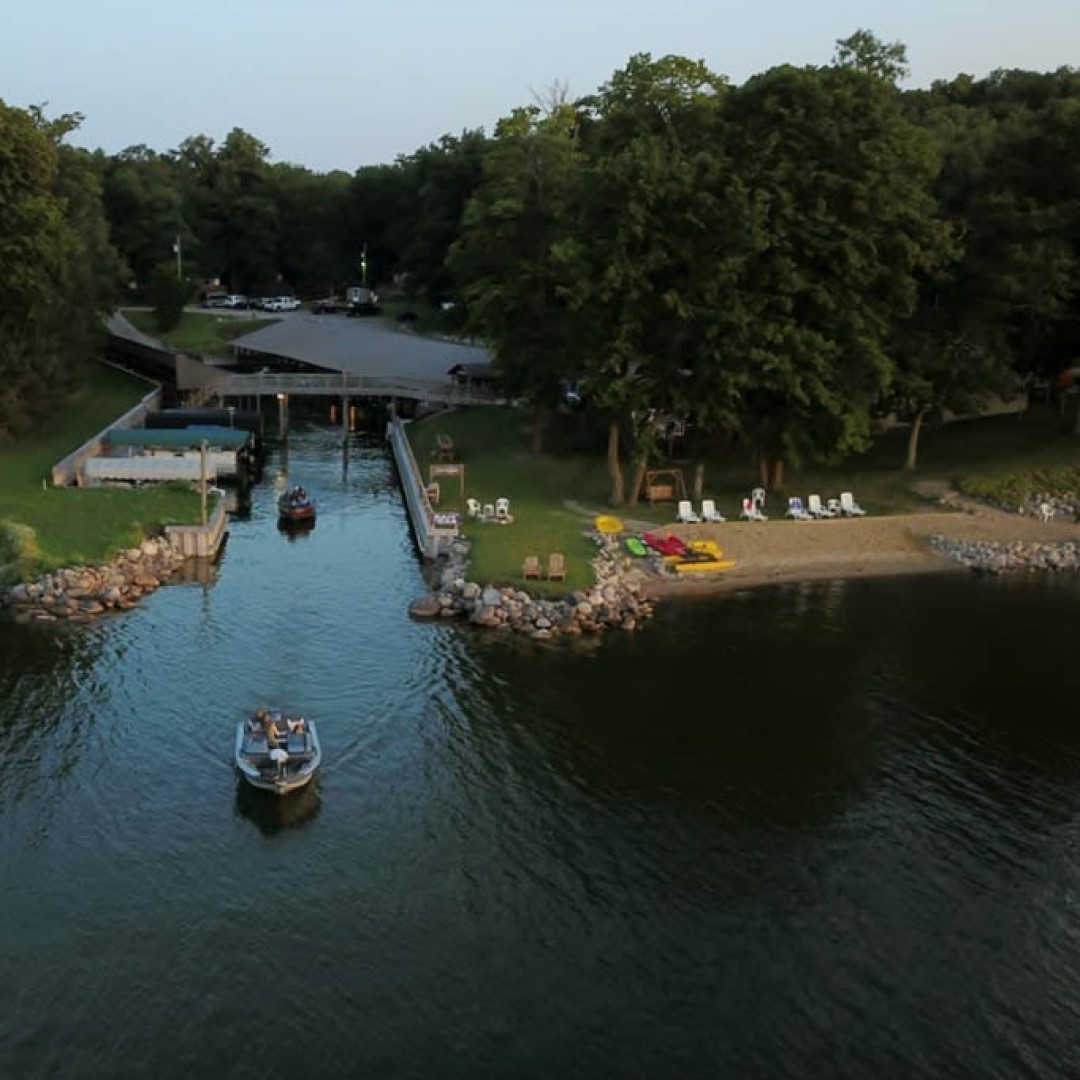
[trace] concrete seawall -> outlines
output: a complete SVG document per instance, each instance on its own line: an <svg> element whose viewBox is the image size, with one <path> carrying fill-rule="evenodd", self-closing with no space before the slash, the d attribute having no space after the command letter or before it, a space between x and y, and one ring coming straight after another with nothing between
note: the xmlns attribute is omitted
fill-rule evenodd
<svg viewBox="0 0 1080 1080"><path fill-rule="evenodd" d="M421 554L426 559L433 560L439 557L459 535L458 525L436 525L435 513L426 490L426 485L408 439L404 423L396 416L390 423L387 434L401 481L407 510Z"/></svg>

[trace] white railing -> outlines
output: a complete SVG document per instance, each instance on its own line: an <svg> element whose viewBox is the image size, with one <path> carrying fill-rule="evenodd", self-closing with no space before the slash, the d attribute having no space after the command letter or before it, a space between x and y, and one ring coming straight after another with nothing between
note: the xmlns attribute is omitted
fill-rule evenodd
<svg viewBox="0 0 1080 1080"><path fill-rule="evenodd" d="M454 540L460 535L458 525L437 525L435 514L421 473L403 424L396 416L389 425L389 438L402 482L406 505L420 549L425 558L434 559Z"/></svg>
<svg viewBox="0 0 1080 1080"><path fill-rule="evenodd" d="M458 384L450 380L403 379L399 377L361 376L344 373L336 374L268 373L238 374L217 372L211 384L213 392L221 396L298 395L340 395L408 398L450 404L496 404L500 401L493 392Z"/></svg>

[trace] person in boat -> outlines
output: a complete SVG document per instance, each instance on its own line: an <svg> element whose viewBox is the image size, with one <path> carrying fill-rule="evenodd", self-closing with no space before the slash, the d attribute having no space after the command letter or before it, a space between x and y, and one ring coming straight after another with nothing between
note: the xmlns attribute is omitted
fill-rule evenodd
<svg viewBox="0 0 1080 1080"><path fill-rule="evenodd" d="M267 738L268 744L271 749L280 748L284 734L276 723L276 716L267 714L264 723L264 728Z"/></svg>
<svg viewBox="0 0 1080 1080"><path fill-rule="evenodd" d="M265 709L260 708L248 722L248 730L251 735L260 735L264 733L268 715Z"/></svg>
<svg viewBox="0 0 1080 1080"><path fill-rule="evenodd" d="M306 730L306 721L302 716L295 719L290 718L286 720L287 728L290 733L304 733Z"/></svg>

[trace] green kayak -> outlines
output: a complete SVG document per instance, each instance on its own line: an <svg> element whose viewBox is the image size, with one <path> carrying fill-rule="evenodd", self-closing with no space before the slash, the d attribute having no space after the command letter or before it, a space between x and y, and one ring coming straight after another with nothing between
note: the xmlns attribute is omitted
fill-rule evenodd
<svg viewBox="0 0 1080 1080"><path fill-rule="evenodd" d="M628 537L625 541L625 546L628 552L635 556L642 557L647 554L647 549L642 540L636 537Z"/></svg>

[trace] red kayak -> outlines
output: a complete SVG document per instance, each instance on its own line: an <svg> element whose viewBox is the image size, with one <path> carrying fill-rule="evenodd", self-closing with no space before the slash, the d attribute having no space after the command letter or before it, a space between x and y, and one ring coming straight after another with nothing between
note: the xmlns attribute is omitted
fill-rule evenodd
<svg viewBox="0 0 1080 1080"><path fill-rule="evenodd" d="M644 533L643 541L662 555L684 557L691 551L682 540L675 536L659 536L653 533Z"/></svg>

